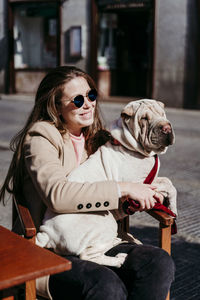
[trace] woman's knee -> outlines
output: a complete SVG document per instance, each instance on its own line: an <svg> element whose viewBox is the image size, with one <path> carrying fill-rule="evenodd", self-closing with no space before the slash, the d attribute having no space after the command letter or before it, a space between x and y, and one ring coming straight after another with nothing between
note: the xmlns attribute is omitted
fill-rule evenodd
<svg viewBox="0 0 200 300"><path fill-rule="evenodd" d="M124 276L127 283L127 288L130 295L130 299L152 299L156 300L165 299L174 278L174 264L172 259L167 252L159 248L151 246L142 245L130 251L124 265Z"/></svg>
<svg viewBox="0 0 200 300"><path fill-rule="evenodd" d="M152 246L144 245L142 245L135 248L130 252L129 253L127 259L126 258L125 268L131 269L135 273L136 277L145 276L147 276L154 273L156 275L160 277L164 276L168 278L172 281L174 277L175 270L175 266L172 258L167 252L160 248Z"/></svg>
<svg viewBox="0 0 200 300"><path fill-rule="evenodd" d="M165 251L162 249L158 248L154 251L153 260L154 267L159 275L159 276L163 276L170 281L173 281L174 279L175 269L175 265L173 260L171 256Z"/></svg>

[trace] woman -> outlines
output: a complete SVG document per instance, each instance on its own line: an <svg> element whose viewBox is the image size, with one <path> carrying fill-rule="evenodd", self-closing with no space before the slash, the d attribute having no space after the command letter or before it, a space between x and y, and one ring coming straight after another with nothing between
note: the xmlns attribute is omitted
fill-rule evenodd
<svg viewBox="0 0 200 300"><path fill-rule="evenodd" d="M0 196L3 200L6 190L24 204L28 206L37 228L40 226L46 207L57 213L83 212L109 210L117 209L123 200L122 196L127 196L140 202L140 211L152 208L155 203L154 194L154 187L137 183L125 182L117 182L75 183L66 181L66 176L81 163L94 151L94 142L98 142L96 135L102 126L98 113L98 107L96 87L92 79L84 72L74 67L58 67L47 74L40 84L37 92L34 107L23 130L16 136L12 143L15 152L6 178ZM139 245L133 243L124 243L110 249L106 254L113 256L120 252L129 253L121 268L111 268L87 261L83 261L78 257L71 255L66 256L72 263L72 270L38 280L38 290L42 293L46 293L54 299L93 299L97 300L108 299L147 299L160 300L165 299L174 275L174 265L170 256L164 251L156 247Z"/></svg>

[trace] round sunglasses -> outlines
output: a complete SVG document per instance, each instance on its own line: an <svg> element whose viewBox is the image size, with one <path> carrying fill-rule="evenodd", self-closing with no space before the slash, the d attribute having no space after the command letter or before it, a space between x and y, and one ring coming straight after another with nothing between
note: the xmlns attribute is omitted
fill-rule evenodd
<svg viewBox="0 0 200 300"><path fill-rule="evenodd" d="M70 99L67 101L70 101L78 108L82 107L84 103L84 97L86 97L82 95L78 95L74 97L73 100L70 100ZM92 102L96 100L97 98L97 94L98 96L96 89L92 89L88 91L86 95L87 98ZM64 99L66 100L68 99L66 99Z"/></svg>

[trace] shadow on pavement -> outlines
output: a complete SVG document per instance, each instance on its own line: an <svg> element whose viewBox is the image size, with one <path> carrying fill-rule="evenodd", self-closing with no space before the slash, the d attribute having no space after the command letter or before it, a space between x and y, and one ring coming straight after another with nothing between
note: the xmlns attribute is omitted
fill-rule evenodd
<svg viewBox="0 0 200 300"><path fill-rule="evenodd" d="M172 256L174 260L176 267L175 281L173 283L171 289L171 300L181 300L200 299L200 244L192 243L187 242L177 236L172 236ZM158 246L158 228L154 227L144 227L131 227L130 232L143 243Z"/></svg>

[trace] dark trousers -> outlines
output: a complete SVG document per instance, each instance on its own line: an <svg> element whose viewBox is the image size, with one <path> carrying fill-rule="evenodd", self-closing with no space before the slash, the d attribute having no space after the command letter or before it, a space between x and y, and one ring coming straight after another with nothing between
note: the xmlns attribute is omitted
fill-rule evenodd
<svg viewBox="0 0 200 300"><path fill-rule="evenodd" d="M50 276L49 287L52 296L54 300L77 300L81 299L88 300L123 300L127 299L136 300L165 300L166 297L171 284L174 278L175 267L172 258L163 250L157 247L147 245L121 244L109 250L105 255L114 256L120 252L129 254L121 268L108 267L91 262L82 260L75 256L67 256L66 258L72 261L72 270Z"/></svg>

